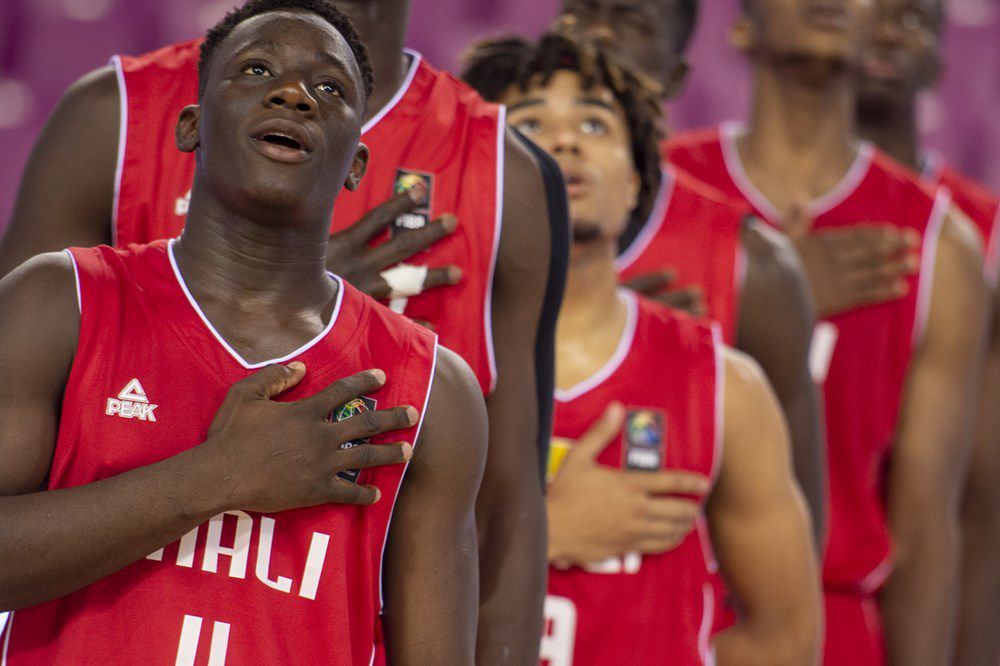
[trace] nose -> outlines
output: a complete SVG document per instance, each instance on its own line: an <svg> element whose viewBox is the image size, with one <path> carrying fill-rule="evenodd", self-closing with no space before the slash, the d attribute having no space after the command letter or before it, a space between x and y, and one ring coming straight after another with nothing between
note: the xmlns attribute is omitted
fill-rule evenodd
<svg viewBox="0 0 1000 666"><path fill-rule="evenodd" d="M898 45L902 40L902 29L900 23L895 17L891 16L887 13L879 13L874 18L873 40L878 44L892 46Z"/></svg>
<svg viewBox="0 0 1000 666"><path fill-rule="evenodd" d="M553 139L550 152L556 157L563 156L571 156L578 157L581 153L581 148L579 138L576 132L565 130L558 133Z"/></svg>
<svg viewBox="0 0 1000 666"><path fill-rule="evenodd" d="M316 112L317 106L316 100L310 94L304 82L296 79L287 78L277 80L275 85L267 91L264 102L265 108L281 108L295 111L311 118Z"/></svg>

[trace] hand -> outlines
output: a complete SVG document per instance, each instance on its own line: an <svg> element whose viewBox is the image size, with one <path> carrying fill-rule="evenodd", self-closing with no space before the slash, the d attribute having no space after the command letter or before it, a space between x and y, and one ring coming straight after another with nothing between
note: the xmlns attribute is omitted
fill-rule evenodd
<svg viewBox="0 0 1000 666"><path fill-rule="evenodd" d="M218 472L210 478L221 479L228 507L265 512L272 512L327 503L368 505L378 501L380 494L377 487L353 484L337 477L338 472L403 463L411 457L412 447L407 443L365 444L342 450L341 445L351 441L409 427L416 423L418 415L414 407L406 406L361 413L339 422L330 422L328 418L334 409L362 395L376 391L385 383L385 374L379 370L366 371L335 382L313 396L293 402L275 402L270 399L298 384L305 374L305 366L297 361L286 365L270 365L233 385L215 416L201 449L201 464Z"/></svg>
<svg viewBox="0 0 1000 666"><path fill-rule="evenodd" d="M685 311L697 317L701 317L707 314L702 288L695 286L680 288L670 288L676 279L676 275L672 270L665 271L637 276L626 282L625 287L667 306Z"/></svg>
<svg viewBox="0 0 1000 666"><path fill-rule="evenodd" d="M397 217L416 208L426 195L426 188L421 184L395 196L371 211L350 227L329 237L327 268L373 298L384 299L390 296L390 287L381 276L382 271L426 249L453 232L457 227L457 220L451 215L442 216L422 228L398 234L376 247L370 247L371 240L387 229ZM429 269L423 285L424 290L458 283L462 276L461 269L454 265Z"/></svg>
<svg viewBox="0 0 1000 666"><path fill-rule="evenodd" d="M662 553L676 547L692 530L700 508L694 500L663 495L680 494L700 497L709 491L709 480L702 475L681 471L646 472L620 470L597 464L594 460L621 431L624 418L624 408L614 403L568 453L549 489L547 500L549 523L549 561L557 565L594 563L629 552Z"/></svg>
<svg viewBox="0 0 1000 666"><path fill-rule="evenodd" d="M919 265L919 256L916 251L920 243L919 235L914 230L902 230L891 225L873 223L846 228L812 231L813 221L804 203L798 202L785 222L785 230L794 244L805 269L820 317L829 316L861 306L890 301L906 295L910 288L905 278L917 272Z"/></svg>

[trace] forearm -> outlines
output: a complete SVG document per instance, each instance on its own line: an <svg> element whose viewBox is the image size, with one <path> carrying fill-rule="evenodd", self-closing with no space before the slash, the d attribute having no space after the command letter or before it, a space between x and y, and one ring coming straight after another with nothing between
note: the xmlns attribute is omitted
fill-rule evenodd
<svg viewBox="0 0 1000 666"><path fill-rule="evenodd" d="M546 509L541 491L533 477L524 480L515 492L519 500L498 505L484 504L481 499L477 506L477 522L479 526L480 574L480 598L479 631L477 639L477 663L537 664L539 644L543 623L542 612L546 587Z"/></svg>
<svg viewBox="0 0 1000 666"><path fill-rule="evenodd" d="M0 609L11 610L40 603L69 594L103 578L148 555L224 509L219 499L219 484L209 483L192 470L202 469L197 448L158 463L79 487L0 498L0 583Z"/></svg>
<svg viewBox="0 0 1000 666"><path fill-rule="evenodd" d="M958 570L961 547L960 527L956 518L935 515L922 512L920 520L925 526L909 535L904 542L896 541L896 560L893 571L881 595L882 614L890 663L911 666L948 664L951 658L957 611Z"/></svg>
<svg viewBox="0 0 1000 666"><path fill-rule="evenodd" d="M779 628L775 631L756 627L745 621L728 628L713 639L718 664L722 666L738 665L743 666L801 666L816 662L815 650L805 648L802 642L794 640L794 627L790 626Z"/></svg>

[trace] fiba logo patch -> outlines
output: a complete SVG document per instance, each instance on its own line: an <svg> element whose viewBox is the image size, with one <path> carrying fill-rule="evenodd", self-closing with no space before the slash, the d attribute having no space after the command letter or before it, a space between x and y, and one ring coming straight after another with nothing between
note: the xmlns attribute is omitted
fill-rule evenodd
<svg viewBox="0 0 1000 666"><path fill-rule="evenodd" d="M425 196L415 209L397 217L393 224L392 234L420 229L426 226L430 220L430 214L432 197L433 175L406 169L398 169L394 180L393 194L397 195L413 188L420 183L424 184L426 192Z"/></svg>
<svg viewBox="0 0 1000 666"><path fill-rule="evenodd" d="M622 453L623 457L623 467L631 470L654 471L661 469L665 453L665 416L661 411L652 409L636 409L627 411L624 429Z"/></svg>
<svg viewBox="0 0 1000 666"><path fill-rule="evenodd" d="M332 412L330 420L336 422L343 421L358 414L376 409L377 403L375 399L366 396L362 396L343 405ZM359 469L340 471L337 477L352 483L356 483L360 475ZM370 437L347 441L340 446L341 451L370 443Z"/></svg>

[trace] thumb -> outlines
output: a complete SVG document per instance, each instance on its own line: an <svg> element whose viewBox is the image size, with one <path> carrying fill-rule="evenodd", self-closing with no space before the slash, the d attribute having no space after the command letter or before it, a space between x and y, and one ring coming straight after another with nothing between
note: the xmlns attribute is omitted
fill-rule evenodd
<svg viewBox="0 0 1000 666"><path fill-rule="evenodd" d="M270 399L288 390L298 384L305 375L305 365L297 360L286 365L272 364L265 367L241 381L241 384L245 383L255 396L264 399Z"/></svg>
<svg viewBox="0 0 1000 666"><path fill-rule="evenodd" d="M593 462L597 457L621 431L625 413L624 407L616 402L609 405L604 413L578 441L568 456L566 462L569 463L573 460L579 462Z"/></svg>
<svg viewBox="0 0 1000 666"><path fill-rule="evenodd" d="M812 229L815 220L809 211L810 205L809 198L803 193L799 193L794 199L791 207L785 221L785 230L788 235L793 238L801 238L807 235Z"/></svg>

